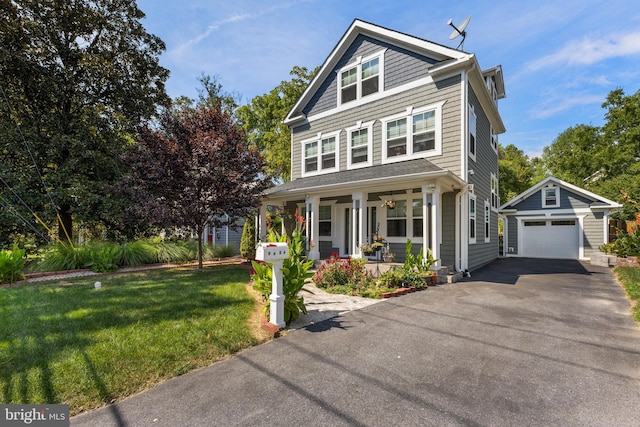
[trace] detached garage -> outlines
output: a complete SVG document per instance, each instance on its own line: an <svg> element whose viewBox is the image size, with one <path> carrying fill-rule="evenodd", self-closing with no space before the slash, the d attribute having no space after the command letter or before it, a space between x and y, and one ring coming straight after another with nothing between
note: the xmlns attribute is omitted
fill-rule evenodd
<svg viewBox="0 0 640 427"><path fill-rule="evenodd" d="M541 258L589 260L593 252L597 252L600 245L607 242L609 238L609 216L617 211L622 205L553 177L549 177L502 205L500 211L504 221L504 256Z"/></svg>

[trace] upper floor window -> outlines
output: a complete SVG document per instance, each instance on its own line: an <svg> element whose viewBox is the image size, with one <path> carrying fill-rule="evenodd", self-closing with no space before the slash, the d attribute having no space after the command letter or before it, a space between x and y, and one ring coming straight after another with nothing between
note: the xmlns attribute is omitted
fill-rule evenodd
<svg viewBox="0 0 640 427"><path fill-rule="evenodd" d="M498 184L498 180L495 174L491 173L491 208L495 210L499 208L499 199Z"/></svg>
<svg viewBox="0 0 640 427"><path fill-rule="evenodd" d="M497 154L498 150L498 142L499 144L498 136L499 135L495 134L493 128L491 128L491 145L493 149Z"/></svg>
<svg viewBox="0 0 640 427"><path fill-rule="evenodd" d="M485 235L485 242L490 242L490 205L488 200L486 200L484 204L484 213Z"/></svg>
<svg viewBox="0 0 640 427"><path fill-rule="evenodd" d="M440 135L441 131L441 109L443 102L436 105L415 109L411 106L403 113L383 119L383 162L388 162L439 154L441 153Z"/></svg>
<svg viewBox="0 0 640 427"><path fill-rule="evenodd" d="M338 163L337 152L338 154L338 133L332 133L334 134L324 135L319 134L317 138L310 140L303 141L303 175L333 170L337 169Z"/></svg>
<svg viewBox="0 0 640 427"><path fill-rule="evenodd" d="M475 161L476 153L476 115L473 106L469 104L469 146L468 148L469 152L469 156Z"/></svg>
<svg viewBox="0 0 640 427"><path fill-rule="evenodd" d="M377 93L381 90L383 73L383 51L365 58L358 57L355 64L351 64L343 68L339 72L339 104L343 104L372 94Z"/></svg>
<svg viewBox="0 0 640 427"><path fill-rule="evenodd" d="M542 191L542 208L551 207L560 207L559 191L559 187L545 187Z"/></svg>
<svg viewBox="0 0 640 427"><path fill-rule="evenodd" d="M372 149L373 121L366 123L358 122L355 127L347 128L347 138L348 144L347 153L348 167L352 168L370 166L372 163L373 150Z"/></svg>

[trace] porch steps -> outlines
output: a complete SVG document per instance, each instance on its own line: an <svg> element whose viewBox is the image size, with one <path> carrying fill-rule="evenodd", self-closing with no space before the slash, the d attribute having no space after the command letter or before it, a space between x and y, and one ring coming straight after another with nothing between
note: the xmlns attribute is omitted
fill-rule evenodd
<svg viewBox="0 0 640 427"><path fill-rule="evenodd" d="M438 283L441 284L447 283L449 284L454 283L462 279L463 275L463 272L456 271L455 266L442 266L438 272Z"/></svg>

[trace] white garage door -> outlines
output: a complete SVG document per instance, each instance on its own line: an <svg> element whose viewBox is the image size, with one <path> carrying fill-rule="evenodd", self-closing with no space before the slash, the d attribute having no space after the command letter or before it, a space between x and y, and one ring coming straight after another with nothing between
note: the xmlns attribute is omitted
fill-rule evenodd
<svg viewBox="0 0 640 427"><path fill-rule="evenodd" d="M542 258L569 259L578 259L579 255L579 229L577 220L572 219L570 220L531 220L523 221L523 256L527 257Z"/></svg>

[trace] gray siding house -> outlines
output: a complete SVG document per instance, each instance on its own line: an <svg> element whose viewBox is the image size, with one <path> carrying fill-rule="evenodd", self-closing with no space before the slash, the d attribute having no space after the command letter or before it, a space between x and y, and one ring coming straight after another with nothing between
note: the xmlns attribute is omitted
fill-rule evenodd
<svg viewBox="0 0 640 427"><path fill-rule="evenodd" d="M609 217L621 208L620 204L553 177L548 177L503 205L500 209L504 219L504 252L506 256L515 257L550 258L590 260L591 256L598 251L599 246L609 241Z"/></svg>
<svg viewBox="0 0 640 427"><path fill-rule="evenodd" d="M277 206L291 214L296 210L306 218L309 257L322 260L334 252L344 256L362 256L361 246L371 242L375 232L383 236L398 260L402 260L407 239L412 239L414 250L430 249L439 261L436 268L445 265L459 270L474 269L498 257L498 135L506 131L498 110L498 100L505 97L504 82L500 65L482 71L474 54L461 51L355 19L338 42L307 89L284 120L292 130L291 153L292 181L269 189L262 204L258 235L265 235L267 206Z"/></svg>

